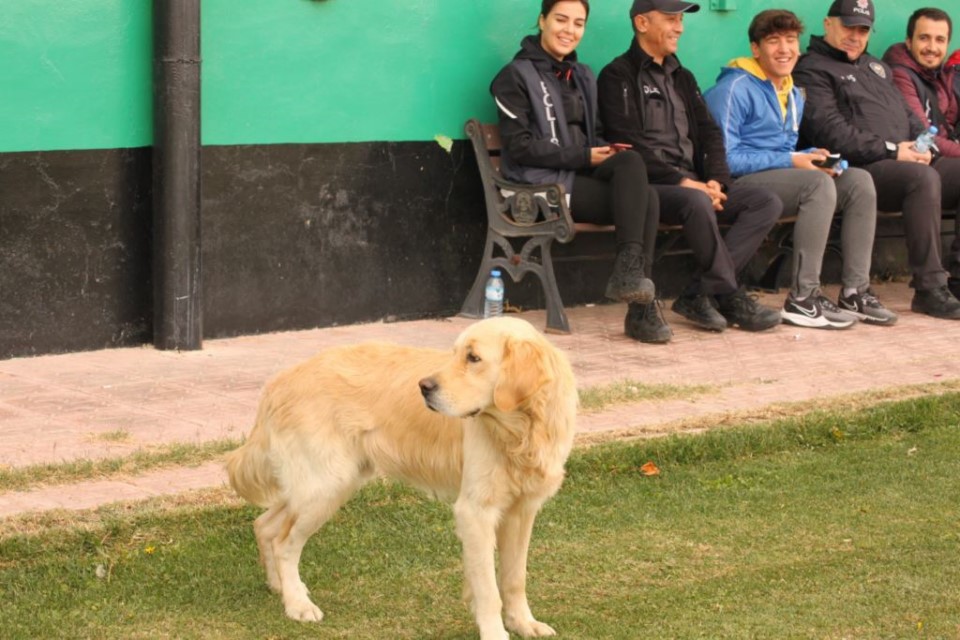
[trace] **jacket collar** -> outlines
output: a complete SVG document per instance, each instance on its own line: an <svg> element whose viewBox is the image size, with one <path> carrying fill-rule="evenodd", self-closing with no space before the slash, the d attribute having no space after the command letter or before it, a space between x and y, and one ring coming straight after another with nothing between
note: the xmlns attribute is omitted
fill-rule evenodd
<svg viewBox="0 0 960 640"><path fill-rule="evenodd" d="M897 65L905 67L909 69L932 83L936 82L942 71L943 67L935 69L928 69L920 65L913 57L907 48L905 43L901 42L893 45L886 51L883 57L883 61L890 65Z"/></svg>
<svg viewBox="0 0 960 640"><path fill-rule="evenodd" d="M810 42L808 48L808 52L817 53L848 64L855 65L869 55L866 50L861 55L856 61L851 61L848 57L846 52L836 48L826 42L823 36L811 35Z"/></svg>
<svg viewBox="0 0 960 640"><path fill-rule="evenodd" d="M645 51L640 46L635 36L634 37L626 54L628 58L635 66L638 70L650 65L656 64L653 58ZM672 54L665 58L662 67L668 73L674 71L682 66L676 56Z"/></svg>

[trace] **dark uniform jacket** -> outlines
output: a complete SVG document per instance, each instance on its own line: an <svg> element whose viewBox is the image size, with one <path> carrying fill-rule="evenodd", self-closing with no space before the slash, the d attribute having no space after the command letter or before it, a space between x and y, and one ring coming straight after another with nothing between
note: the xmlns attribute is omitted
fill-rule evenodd
<svg viewBox="0 0 960 640"><path fill-rule="evenodd" d="M799 60L793 74L795 84L805 91L807 100L800 131L800 147L821 147L840 154L852 164L861 166L896 156L896 151L889 151L887 143L896 143L916 138L924 129L924 125L912 112L894 83L892 71L888 65L865 52L855 61L850 62L846 53L831 46L820 36L812 36L807 52Z"/></svg>
<svg viewBox="0 0 960 640"><path fill-rule="evenodd" d="M678 169L664 162L644 144L642 132L645 126L651 126L644 121L645 101L640 72L645 65L656 64L634 39L628 51L613 60L601 71L598 81L600 117L606 137L613 142L628 143L643 156L651 183L673 185L679 184L685 177ZM732 182L725 154L722 134L707 108L693 74L679 64L672 77L675 90L684 102L688 117L689 133L694 149L694 164L697 175L704 181L715 180L725 187Z"/></svg>
<svg viewBox="0 0 960 640"><path fill-rule="evenodd" d="M572 192L573 181L576 171L590 168L591 147L605 146L597 130L597 97L596 80L590 68L578 62L574 51L561 63L547 55L540 46L538 36L528 36L521 42L521 49L493 80L490 89L498 108L499 126L502 142L501 173L509 180L529 184L562 183L568 194ZM557 74L568 75L582 102L584 131L573 131L564 109L564 91Z"/></svg>

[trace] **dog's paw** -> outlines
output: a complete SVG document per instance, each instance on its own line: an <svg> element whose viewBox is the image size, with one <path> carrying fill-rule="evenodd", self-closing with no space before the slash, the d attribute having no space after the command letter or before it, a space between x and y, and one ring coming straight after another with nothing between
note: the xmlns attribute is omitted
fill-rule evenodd
<svg viewBox="0 0 960 640"><path fill-rule="evenodd" d="M320 622L323 618L323 613L319 608L307 599L303 599L286 605L285 612L288 617L294 620L302 622Z"/></svg>
<svg viewBox="0 0 960 640"><path fill-rule="evenodd" d="M548 625L531 618L530 620L512 623L507 623L508 628L513 632L523 637L529 638L532 637L545 637L557 635L555 630Z"/></svg>

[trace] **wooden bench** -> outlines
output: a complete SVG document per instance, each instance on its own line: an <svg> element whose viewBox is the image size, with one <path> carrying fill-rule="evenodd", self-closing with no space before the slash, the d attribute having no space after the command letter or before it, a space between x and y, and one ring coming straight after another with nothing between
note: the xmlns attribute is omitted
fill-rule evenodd
<svg viewBox="0 0 960 640"><path fill-rule="evenodd" d="M573 222L563 186L558 184L532 185L512 183L500 175L500 153L502 148L498 126L471 119L465 123L465 131L472 144L481 177L487 213L488 225L483 257L475 280L462 306L460 315L477 319L483 315L485 283L492 269L499 268L516 283L530 272L539 279L546 299L546 332L569 334L569 326L555 277L551 248L554 241L569 243L580 233L612 233L615 226ZM683 244L682 226L660 224L655 262L664 256L690 252ZM777 230L771 234L770 242L783 244L796 217L781 219Z"/></svg>

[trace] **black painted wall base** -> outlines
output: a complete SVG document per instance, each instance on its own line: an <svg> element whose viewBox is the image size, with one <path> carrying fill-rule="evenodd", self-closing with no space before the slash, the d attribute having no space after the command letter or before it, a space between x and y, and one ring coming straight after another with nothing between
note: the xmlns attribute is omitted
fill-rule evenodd
<svg viewBox="0 0 960 640"><path fill-rule="evenodd" d="M151 149L114 150L0 154L0 358L138 344L149 340L151 333L150 203Z"/></svg>
<svg viewBox="0 0 960 640"><path fill-rule="evenodd" d="M457 313L477 272L485 234L485 213L477 168L471 150L459 140L449 154L433 142L205 147L202 152L202 235L203 325L205 338L376 321L452 315ZM0 358L152 343L151 224L151 149L131 149L0 154ZM583 234L570 245L554 244L555 266L562 298L567 306L601 302L614 251L612 234ZM674 297L689 278L693 263L688 256L671 256L654 266L659 295ZM878 240L873 271L886 275L903 271L902 240ZM506 282L508 303L523 309L543 308L543 297L533 277L521 283ZM824 271L824 282L835 282L839 275L828 263Z"/></svg>

